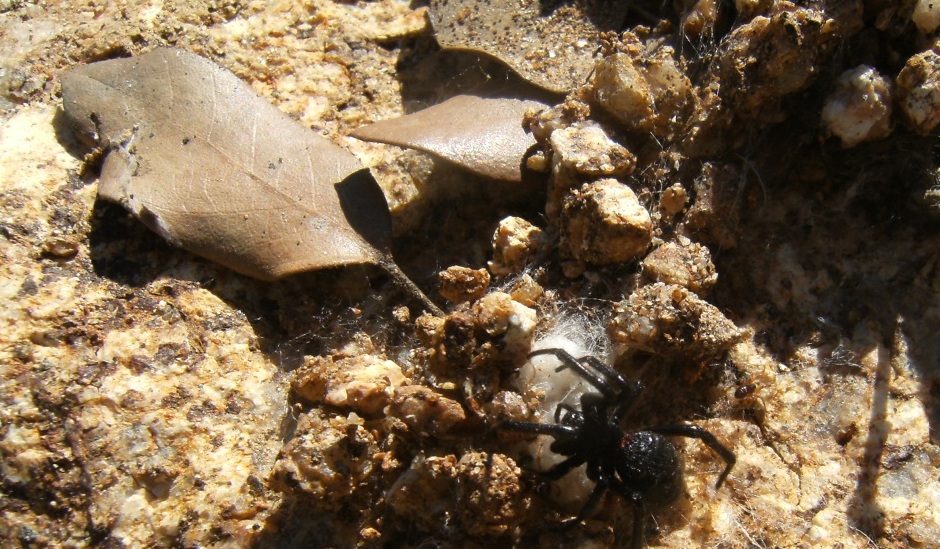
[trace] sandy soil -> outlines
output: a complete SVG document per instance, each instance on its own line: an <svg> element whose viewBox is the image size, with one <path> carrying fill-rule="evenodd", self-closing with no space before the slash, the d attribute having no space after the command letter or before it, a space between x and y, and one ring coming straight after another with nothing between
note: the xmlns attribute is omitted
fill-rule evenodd
<svg viewBox="0 0 940 549"><path fill-rule="evenodd" d="M357 140L348 135L358 127L441 102L458 92L536 94L497 61L471 52L442 52L435 44L425 6L398 1L0 2L0 539L3 546L609 546L630 544L633 506L611 494L597 512L571 530L557 526L580 502L560 492L583 489L541 482L527 441L495 427L503 418L530 419L552 392L514 379L532 345L569 345L602 358L645 386L628 427L690 422L710 431L738 457L725 486L713 489L723 463L708 448L694 440L678 439L686 483L677 501L654 510L645 536L652 547L932 547L940 539L940 325L936 123L940 121L936 28L930 10L915 2L686 2L686 9L643 3L624 35L597 40L606 60L639 60L638 77L649 83L674 68L682 84L660 85L655 110L626 121L615 61L533 126L553 171L522 183L485 181L422 153ZM62 118L58 74L67 68L167 46L185 48L225 66L300 123L352 152L375 173L394 212L396 260L449 316L423 316L376 268L327 269L274 283L256 282L165 243L118 206L95 200L101 154L80 146ZM650 246L626 260L612 252L622 235L603 234L604 185L582 183L618 177L635 191L617 200L648 213ZM491 266L494 233L507 216L517 216L543 230L515 231L532 253L525 268ZM616 143L569 148L557 132L597 120ZM595 151L629 149L633 165L607 178ZM671 21L651 29L649 14ZM508 265L509 243L496 244Z"/></svg>

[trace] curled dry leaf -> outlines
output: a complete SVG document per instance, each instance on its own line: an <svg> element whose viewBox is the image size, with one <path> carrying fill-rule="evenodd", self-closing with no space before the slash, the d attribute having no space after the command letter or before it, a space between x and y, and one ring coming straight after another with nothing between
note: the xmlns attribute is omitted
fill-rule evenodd
<svg viewBox="0 0 940 549"><path fill-rule="evenodd" d="M73 69L61 75L65 116L81 136L107 149L99 184L99 196L120 203L161 236L175 244L245 274L268 281L302 271L352 264L376 264L433 311L440 312L396 266L389 252L391 219L381 189L353 155L294 122L227 70L190 52L172 49L158 49L139 57L106 61Z"/></svg>
<svg viewBox="0 0 940 549"><path fill-rule="evenodd" d="M430 18L438 43L445 49L467 50L483 53L498 59L533 84L555 92L564 93L584 83L594 66L594 59L601 32L621 30L630 2L624 1L574 0L570 2L523 0L431 0L429 7Z"/></svg>
<svg viewBox="0 0 940 549"><path fill-rule="evenodd" d="M477 174L496 179L521 182L524 156L536 143L534 137L523 128L523 116L528 109L542 110L548 106L537 101L505 98L483 98L461 94L442 103L409 115L374 123L356 130L352 135L362 140L379 142L421 150L441 157Z"/></svg>

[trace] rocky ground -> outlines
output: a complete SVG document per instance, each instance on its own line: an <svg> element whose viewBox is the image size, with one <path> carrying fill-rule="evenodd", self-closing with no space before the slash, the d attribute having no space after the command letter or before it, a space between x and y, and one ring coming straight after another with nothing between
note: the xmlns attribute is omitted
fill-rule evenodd
<svg viewBox="0 0 940 549"><path fill-rule="evenodd" d="M938 426L940 422L940 291L937 126L940 121L940 14L926 2L847 1L636 2L613 33L575 41L577 51L598 56L591 73L556 95L530 87L543 57L511 51L502 62L475 51L442 51L435 41L426 4L395 1L0 2L0 317L0 538L6 546L595 546L630 545L633 506L611 494L584 523L563 530L558 523L578 510L592 484L576 476L553 485L534 471L557 459L538 441L496 427L504 420L550 421L556 404L578 391L576 375L525 357L532 348L560 347L603 360L646 386L624 427L689 423L705 428L737 454L737 464L718 491L722 460L696 439L677 439L686 480L677 501L652 509L645 536L652 547L930 547L940 538ZM247 278L167 244L118 206L96 199L100 154L80 145L61 115L60 72L77 65L143 53L161 45L185 48L224 66L297 121L355 154L376 175L393 212L396 260L448 315L430 316L372 266L327 269L269 283ZM348 134L368 123L420 110L459 93L535 97L555 107L525 117L539 149L527 162L533 176L514 183L483 179L422 152L357 140ZM549 50L568 56L574 27L544 39ZM542 6L558 19L574 17L582 3Z"/></svg>

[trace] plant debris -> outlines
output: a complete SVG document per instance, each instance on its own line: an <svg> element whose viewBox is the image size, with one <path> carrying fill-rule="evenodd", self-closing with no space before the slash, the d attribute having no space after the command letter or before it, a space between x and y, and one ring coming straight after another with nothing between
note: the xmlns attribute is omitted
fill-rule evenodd
<svg viewBox="0 0 940 549"><path fill-rule="evenodd" d="M379 122L357 129L352 135L360 139L419 149L443 158L481 176L508 181L522 181L526 154L535 147L536 141L524 128L522 121L527 112L544 109L548 106L537 101L506 98L484 98L460 95L439 104L409 115Z"/></svg>
<svg viewBox="0 0 940 549"><path fill-rule="evenodd" d="M66 116L82 138L105 149L98 195L121 204L168 241L249 276L271 280L302 271L362 263L380 265L432 311L441 312L399 269L390 255L391 220L385 199L375 182L352 154L303 128L259 96L232 73L207 60L183 50L159 49L135 58L94 63L62 74L63 100Z"/></svg>
<svg viewBox="0 0 940 549"><path fill-rule="evenodd" d="M501 0L430 0L429 11L435 37L443 48L477 51L500 60L533 84L555 92L566 92L584 83L594 67L594 59L601 32L616 30L623 24L628 8L628 2L601 2L589 0L578 0L568 3Z"/></svg>

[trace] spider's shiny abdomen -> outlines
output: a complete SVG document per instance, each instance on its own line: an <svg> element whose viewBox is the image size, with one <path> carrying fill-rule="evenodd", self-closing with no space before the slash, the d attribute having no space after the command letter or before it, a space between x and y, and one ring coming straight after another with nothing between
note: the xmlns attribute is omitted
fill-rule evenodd
<svg viewBox="0 0 940 549"><path fill-rule="evenodd" d="M617 456L615 467L619 477L626 486L642 494L645 502L652 506L664 505L676 499L682 489L682 470L677 452L670 440L659 434L647 431L626 432L618 443Z"/></svg>

